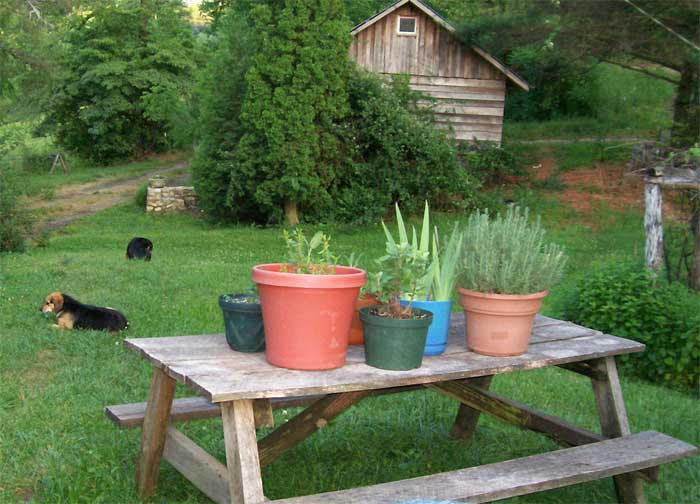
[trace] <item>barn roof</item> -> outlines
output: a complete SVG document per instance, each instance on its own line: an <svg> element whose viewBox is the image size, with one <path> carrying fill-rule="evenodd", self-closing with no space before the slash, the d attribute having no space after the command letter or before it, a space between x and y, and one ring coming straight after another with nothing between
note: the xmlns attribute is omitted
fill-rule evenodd
<svg viewBox="0 0 700 504"><path fill-rule="evenodd" d="M448 21L420 0L398 0L385 9L375 14L353 28L350 32L353 36L367 28L404 5L410 3L420 10L439 25L446 29L450 33L455 34L456 30ZM515 72L495 57L491 55L478 46L472 44L471 47L474 51L505 75L514 83L526 91L529 91L529 86L527 82Z"/></svg>

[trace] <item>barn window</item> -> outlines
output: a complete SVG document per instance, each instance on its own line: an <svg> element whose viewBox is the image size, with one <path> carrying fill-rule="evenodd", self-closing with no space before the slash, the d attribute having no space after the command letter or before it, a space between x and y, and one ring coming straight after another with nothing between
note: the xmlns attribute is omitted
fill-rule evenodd
<svg viewBox="0 0 700 504"><path fill-rule="evenodd" d="M406 17L398 16L398 33L402 35L416 35L416 17Z"/></svg>

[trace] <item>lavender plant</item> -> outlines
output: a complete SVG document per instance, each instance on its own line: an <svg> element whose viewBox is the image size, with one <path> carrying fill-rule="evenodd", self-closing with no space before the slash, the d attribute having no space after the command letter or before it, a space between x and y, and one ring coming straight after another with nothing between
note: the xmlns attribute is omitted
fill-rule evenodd
<svg viewBox="0 0 700 504"><path fill-rule="evenodd" d="M530 223L528 209L522 210L517 207L512 207L504 214L499 214L492 218L487 211L474 213L469 217L464 233L459 279L460 286L466 289L486 293L509 294L529 294L543 291L560 280L567 260L563 249L558 245L545 242L545 233L539 217Z"/></svg>

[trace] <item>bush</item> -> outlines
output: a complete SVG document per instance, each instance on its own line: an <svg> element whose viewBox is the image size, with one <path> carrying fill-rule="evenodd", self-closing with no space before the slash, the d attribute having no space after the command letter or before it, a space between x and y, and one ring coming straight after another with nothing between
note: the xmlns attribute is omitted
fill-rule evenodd
<svg viewBox="0 0 700 504"><path fill-rule="evenodd" d="M498 146L491 142L475 141L472 143L461 142L459 145L459 156L467 171L486 185L492 186L502 184L508 181L508 177L521 176L525 174L524 170L518 164L513 153L506 149Z"/></svg>
<svg viewBox="0 0 700 504"><path fill-rule="evenodd" d="M148 189L148 183L143 183L138 189L134 197L134 202L136 206L140 209L144 211L146 210L147 199Z"/></svg>
<svg viewBox="0 0 700 504"><path fill-rule="evenodd" d="M572 321L604 332L644 343L647 347L643 353L624 356L621 360L624 368L642 377L655 382L691 390L696 393L700 382L700 313L698 309L699 297L693 294L680 284L666 284L657 287L649 272L643 266L635 264L620 265L616 263L599 267L582 280L565 305L565 317Z"/></svg>
<svg viewBox="0 0 700 504"><path fill-rule="evenodd" d="M333 194L335 216L338 220L353 222L371 222L383 215L395 201L410 214L420 213L426 199L434 210L450 210L467 208L473 204L479 182L465 170L458 158L456 145L444 132L433 127L432 117L424 112L415 113L416 94L411 92L406 79L398 79L388 86L377 76L358 70L352 73L348 82L348 93L350 101L350 116L346 124L345 148L350 164L347 168L339 171L339 182Z"/></svg>
<svg viewBox="0 0 700 504"><path fill-rule="evenodd" d="M31 221L29 213L18 206L17 197L19 192L18 187L17 177L13 169L8 166L6 162L0 161L0 252L24 252L26 245L25 238L25 234L29 232L31 225Z"/></svg>

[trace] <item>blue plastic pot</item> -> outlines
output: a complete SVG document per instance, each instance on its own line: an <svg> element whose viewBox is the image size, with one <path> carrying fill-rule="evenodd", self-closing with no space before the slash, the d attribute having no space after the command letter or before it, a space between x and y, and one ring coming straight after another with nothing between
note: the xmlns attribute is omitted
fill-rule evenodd
<svg viewBox="0 0 700 504"><path fill-rule="evenodd" d="M445 351L447 344L452 300L442 301L421 301L415 300L411 302L413 307L427 310L433 313L433 319L429 328L424 353L427 356L440 355ZM408 300L402 300L401 304L408 304Z"/></svg>

